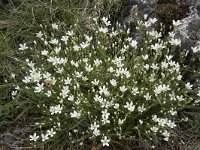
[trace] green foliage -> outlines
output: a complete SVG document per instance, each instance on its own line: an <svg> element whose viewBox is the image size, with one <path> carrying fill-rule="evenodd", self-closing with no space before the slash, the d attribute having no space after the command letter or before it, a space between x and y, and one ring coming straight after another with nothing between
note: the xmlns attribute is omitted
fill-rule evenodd
<svg viewBox="0 0 200 150"><path fill-rule="evenodd" d="M155 18L139 22L137 29L137 36L145 35L145 39L136 38L138 41L129 36L130 32L129 28L122 29L120 24L111 25L111 21L104 17L102 18L91 18L90 25L84 34L80 31L80 27L77 23L69 29L66 29L65 25L60 23L54 23L50 25L45 25L37 32L35 42L24 43L20 44L19 50L22 54L28 51L30 56L26 60L26 64L22 64L22 68L27 72L18 89L15 88L13 96L29 95L28 99L34 104L41 115L41 121L35 123L35 128L38 128L41 132L36 131L35 133L30 135L30 139L35 142L39 139L44 142L59 141L58 144L63 142L63 138L72 145L82 142L81 146L88 142L97 147L107 146L115 140L126 139L145 139L152 144L156 138L169 141L171 133L177 122L183 121L177 113L193 101L191 100L196 97L191 95L193 85L182 80L181 71L189 66L181 66L187 56L187 52L181 52L180 58L180 63L173 60L174 51L180 46L181 41L174 38L173 33L164 40L160 39L161 33L156 32L152 25L156 22Z"/></svg>

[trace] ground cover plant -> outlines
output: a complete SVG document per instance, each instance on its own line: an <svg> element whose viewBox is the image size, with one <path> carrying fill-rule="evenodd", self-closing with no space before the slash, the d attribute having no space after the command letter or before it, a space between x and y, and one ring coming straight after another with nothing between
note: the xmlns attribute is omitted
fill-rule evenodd
<svg viewBox="0 0 200 150"><path fill-rule="evenodd" d="M0 22L1 36L1 65L0 92L1 98L0 115L0 131L5 135L10 135L23 141L22 148L55 149L137 149L149 149L155 147L155 149L170 149L163 146L167 143L172 144L176 143L175 131L180 129L179 125L184 125L190 132L199 133L198 111L199 88L185 77L185 73L193 68L192 61L185 63L185 58L199 52L198 46L191 48L192 53L180 49L181 40L174 38L173 32L164 38L153 28L156 18L147 19L145 15L144 21L138 22L137 35L131 38L129 28L116 23L123 1L100 1L96 4L92 1L64 1L60 0L54 1L10 1L7 5L10 9L0 15L4 21ZM23 128L20 137L10 134L17 125ZM190 116L188 124L180 123L188 120L186 116ZM195 70L195 75L199 73L198 66ZM102 16L111 14L109 19ZM5 17L4 13L8 13L10 17ZM174 22L175 27L181 22Z"/></svg>
<svg viewBox="0 0 200 150"><path fill-rule="evenodd" d="M85 143L91 143L93 148L100 149L103 147L109 146L121 139L141 139L145 141L154 149L155 140L165 141L169 141L174 128L177 126L177 122L184 122L188 119L177 114L189 104L194 103L194 100L200 96L200 92L198 88L194 90L192 84L182 80L182 72L188 67L183 63L188 54L188 51L181 51L179 55L179 62L174 60L174 55L182 42L174 37L174 33L170 32L168 37L161 39L162 35L154 30L153 26L158 19L152 18L146 20L146 15L143 20L138 22L136 37L130 37L130 28L118 24L112 25L108 18L105 17L92 19L90 26L85 34L79 34L80 28L77 24L66 30L65 26L55 23L48 25L41 26L41 30L36 33L36 40L19 44L19 51L22 53L28 51L29 55L22 66L26 73L21 83L15 86L12 95L15 100L26 97L32 102L41 117L34 125L35 132L29 134L29 138L33 145L54 141L65 140L66 144L72 145L75 144L83 148ZM193 54L200 51L199 47L192 47ZM180 22L173 21L175 28Z"/></svg>

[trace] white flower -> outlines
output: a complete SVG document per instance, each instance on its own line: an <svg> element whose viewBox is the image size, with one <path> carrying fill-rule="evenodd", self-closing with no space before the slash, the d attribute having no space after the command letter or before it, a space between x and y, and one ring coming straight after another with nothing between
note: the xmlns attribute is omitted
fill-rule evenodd
<svg viewBox="0 0 200 150"><path fill-rule="evenodd" d="M199 96L200 98L200 91L199 89L197 96Z"/></svg>
<svg viewBox="0 0 200 150"><path fill-rule="evenodd" d="M50 97L52 94L53 93L49 90L44 94L48 97Z"/></svg>
<svg viewBox="0 0 200 150"><path fill-rule="evenodd" d="M26 43L22 44L20 44L20 46L19 50L24 50L28 49L28 46L27 48Z"/></svg>
<svg viewBox="0 0 200 150"><path fill-rule="evenodd" d="M67 77L68 78L64 79L64 84L66 85L70 85L72 80L71 78Z"/></svg>
<svg viewBox="0 0 200 150"><path fill-rule="evenodd" d="M60 74L63 73L64 69L63 67L61 68L57 68L56 72Z"/></svg>
<svg viewBox="0 0 200 150"><path fill-rule="evenodd" d="M99 32L106 33L109 31L107 30L109 29L100 27L99 30Z"/></svg>
<svg viewBox="0 0 200 150"><path fill-rule="evenodd" d="M159 69L158 64L152 63L151 68L155 70Z"/></svg>
<svg viewBox="0 0 200 150"><path fill-rule="evenodd" d="M95 136L99 136L100 134L100 130L98 129L94 130L93 129L93 133Z"/></svg>
<svg viewBox="0 0 200 150"><path fill-rule="evenodd" d="M80 50L80 46L76 45L74 46L73 47L74 51L79 51Z"/></svg>
<svg viewBox="0 0 200 150"><path fill-rule="evenodd" d="M176 27L182 24L180 20L176 20L178 21L173 20L173 26Z"/></svg>
<svg viewBox="0 0 200 150"><path fill-rule="evenodd" d="M177 115L177 111L171 110L168 111L171 113L172 117L173 116Z"/></svg>
<svg viewBox="0 0 200 150"><path fill-rule="evenodd" d="M41 134L42 140L43 142L49 139L48 134L44 135L46 134Z"/></svg>
<svg viewBox="0 0 200 150"><path fill-rule="evenodd" d="M106 108L103 112L102 110L102 118L104 118L108 119L110 115L110 114Z"/></svg>
<svg viewBox="0 0 200 150"><path fill-rule="evenodd" d="M158 122L159 120L158 119L160 118L157 118L157 115L153 115L152 118L152 119L154 122Z"/></svg>
<svg viewBox="0 0 200 150"><path fill-rule="evenodd" d="M183 96L184 95L179 96L177 95L176 97L178 101L184 101L185 100Z"/></svg>
<svg viewBox="0 0 200 150"><path fill-rule="evenodd" d="M125 121L127 119L119 119L118 121L118 125L122 125Z"/></svg>
<svg viewBox="0 0 200 150"><path fill-rule="evenodd" d="M125 106L124 104L124 108L126 108L131 112L133 112L135 109L135 104L134 106L132 100L130 103L128 102L127 101Z"/></svg>
<svg viewBox="0 0 200 150"><path fill-rule="evenodd" d="M142 55L143 60L147 60L149 56L146 54L147 55Z"/></svg>
<svg viewBox="0 0 200 150"><path fill-rule="evenodd" d="M84 49L89 46L89 43L87 42L81 42L80 45L81 48Z"/></svg>
<svg viewBox="0 0 200 150"><path fill-rule="evenodd" d="M175 34L174 32L169 32L169 36L170 38L174 38Z"/></svg>
<svg viewBox="0 0 200 150"><path fill-rule="evenodd" d="M84 76L82 77L83 81L87 81L88 79L88 77L86 76Z"/></svg>
<svg viewBox="0 0 200 150"><path fill-rule="evenodd" d="M67 97L70 91L69 86L63 86L63 89L61 91L60 96L64 99Z"/></svg>
<svg viewBox="0 0 200 150"><path fill-rule="evenodd" d="M31 82L31 78L30 77L26 77L25 75L25 78L21 81L25 83L30 83Z"/></svg>
<svg viewBox="0 0 200 150"><path fill-rule="evenodd" d="M36 37L41 38L42 38L43 34L40 30L37 34L36 32Z"/></svg>
<svg viewBox="0 0 200 150"><path fill-rule="evenodd" d="M16 96L18 91L16 90L14 91L12 91L11 94L12 96Z"/></svg>
<svg viewBox="0 0 200 150"><path fill-rule="evenodd" d="M114 70L113 67L109 67L108 70L111 74L112 73L116 70Z"/></svg>
<svg viewBox="0 0 200 150"><path fill-rule="evenodd" d="M81 116L80 112L78 112L74 110L74 111L70 113L70 116L73 118L79 118Z"/></svg>
<svg viewBox="0 0 200 150"><path fill-rule="evenodd" d="M45 40L44 43L46 47L48 45L48 41Z"/></svg>
<svg viewBox="0 0 200 150"><path fill-rule="evenodd" d="M143 120L139 120L139 123L142 124L143 124L144 121Z"/></svg>
<svg viewBox="0 0 200 150"><path fill-rule="evenodd" d="M20 88L21 87L17 86L16 85L15 90L20 90Z"/></svg>
<svg viewBox="0 0 200 150"><path fill-rule="evenodd" d="M143 24L146 28L150 27L152 23L149 21L145 21Z"/></svg>
<svg viewBox="0 0 200 150"><path fill-rule="evenodd" d="M91 35L91 37L87 35L85 35L85 39L86 37L87 42L91 42L93 38Z"/></svg>
<svg viewBox="0 0 200 150"><path fill-rule="evenodd" d="M143 104L142 106L138 106L138 111L141 113L145 111L146 109Z"/></svg>
<svg viewBox="0 0 200 150"><path fill-rule="evenodd" d="M163 69L167 69L168 67L168 63L166 62L161 62L161 66Z"/></svg>
<svg viewBox="0 0 200 150"><path fill-rule="evenodd" d="M185 88L189 90L191 90L193 86L193 85L188 82L185 84Z"/></svg>
<svg viewBox="0 0 200 150"><path fill-rule="evenodd" d="M101 144L102 142L103 146L109 146L110 139L106 138L108 137L106 136L105 135L103 139L101 139Z"/></svg>
<svg viewBox="0 0 200 150"><path fill-rule="evenodd" d="M54 45L58 45L59 41L56 39L51 39L50 43Z"/></svg>
<svg viewBox="0 0 200 150"><path fill-rule="evenodd" d="M157 22L157 18L150 18L149 21L150 22L153 24Z"/></svg>
<svg viewBox="0 0 200 150"><path fill-rule="evenodd" d="M11 73L11 77L13 80L16 76L14 73Z"/></svg>
<svg viewBox="0 0 200 150"><path fill-rule="evenodd" d="M122 53L124 53L128 50L124 48L123 48L119 51Z"/></svg>
<svg viewBox="0 0 200 150"><path fill-rule="evenodd" d="M151 96L148 92L145 96L144 94L144 98L147 100L150 100L151 98Z"/></svg>
<svg viewBox="0 0 200 150"><path fill-rule="evenodd" d="M56 133L52 127L51 130L47 130L47 135L51 137L53 137Z"/></svg>
<svg viewBox="0 0 200 150"><path fill-rule="evenodd" d="M172 128L176 127L176 124L170 120L169 119L167 123L168 127Z"/></svg>
<svg viewBox="0 0 200 150"><path fill-rule="evenodd" d="M150 67L149 64L145 64L144 67L146 70L149 70Z"/></svg>
<svg viewBox="0 0 200 150"><path fill-rule="evenodd" d="M144 14L144 20L147 20L148 16L148 14ZM140 1L143 2L143 0Z"/></svg>
<svg viewBox="0 0 200 150"><path fill-rule="evenodd" d="M160 50L166 47L161 44L156 43L153 45L151 45L151 49L152 49L156 51Z"/></svg>
<svg viewBox="0 0 200 150"><path fill-rule="evenodd" d="M30 77L33 82L39 82L42 78L42 76L40 72L37 72L35 68L32 68L31 72L30 70L31 74L30 72Z"/></svg>
<svg viewBox="0 0 200 150"><path fill-rule="evenodd" d="M148 32L149 35L156 39L160 38L161 36L162 38L162 34L159 32L158 34L158 32L153 30L153 31Z"/></svg>
<svg viewBox="0 0 200 150"><path fill-rule="evenodd" d="M131 92L133 95L137 95L139 92L137 87L133 87Z"/></svg>
<svg viewBox="0 0 200 150"><path fill-rule="evenodd" d="M80 66L79 65L79 63L78 62L74 62L72 59L70 62L70 64L76 67Z"/></svg>
<svg viewBox="0 0 200 150"><path fill-rule="evenodd" d="M52 26L53 29L58 30L58 25L55 23L53 23Z"/></svg>
<svg viewBox="0 0 200 150"><path fill-rule="evenodd" d="M93 69L94 68L90 65L86 64L85 68L87 72L91 72Z"/></svg>
<svg viewBox="0 0 200 150"><path fill-rule="evenodd" d="M169 85L162 84L162 85L157 86L154 91L156 95L160 94L162 92L170 90Z"/></svg>
<svg viewBox="0 0 200 150"><path fill-rule="evenodd" d="M171 55L167 55L166 57L167 61L169 61L174 57Z"/></svg>
<svg viewBox="0 0 200 150"><path fill-rule="evenodd" d="M64 107L59 106L61 105L59 104L55 106L50 106L49 112L50 110L51 114L51 115L55 114L59 113L57 114L61 114L61 112L63 108Z"/></svg>
<svg viewBox="0 0 200 150"><path fill-rule="evenodd" d="M96 130L100 127L99 126L95 121L93 125L92 123L90 129L92 130Z"/></svg>
<svg viewBox="0 0 200 150"><path fill-rule="evenodd" d="M112 25L111 24L109 20L108 22L108 18L104 17L100 19L103 21L106 26Z"/></svg>
<svg viewBox="0 0 200 150"><path fill-rule="evenodd" d="M194 54L195 53L200 52L200 48L195 46L196 47L191 47L191 48Z"/></svg>
<svg viewBox="0 0 200 150"><path fill-rule="evenodd" d="M115 109L118 109L119 107L119 103L116 103L114 106Z"/></svg>
<svg viewBox="0 0 200 150"><path fill-rule="evenodd" d="M124 85L122 86L119 87L119 88L122 93L123 93L128 90L127 89Z"/></svg>
<svg viewBox="0 0 200 150"><path fill-rule="evenodd" d="M175 39L173 38L168 42L172 45L177 46L181 44L181 40L179 39Z"/></svg>
<svg viewBox="0 0 200 150"><path fill-rule="evenodd" d="M61 48L62 47L56 47L54 50L56 53L57 54L60 52Z"/></svg>
<svg viewBox="0 0 200 150"><path fill-rule="evenodd" d="M130 44L133 48L137 48L137 46L138 42L136 40L132 40L130 43Z"/></svg>
<svg viewBox="0 0 200 150"><path fill-rule="evenodd" d="M165 137L164 140L167 141L168 141L170 136L170 133L166 130L161 134Z"/></svg>
<svg viewBox="0 0 200 150"><path fill-rule="evenodd" d="M102 61L97 58L97 59L94 60L94 65L98 67L102 62Z"/></svg>
<svg viewBox="0 0 200 150"><path fill-rule="evenodd" d="M66 34L69 36L73 36L74 34L74 32L72 31L68 31Z"/></svg>
<svg viewBox="0 0 200 150"><path fill-rule="evenodd" d="M124 61L124 58L120 57L115 57L115 59L111 61L116 65L117 65L118 68L123 69L121 67L125 66L124 65L122 62L123 59Z"/></svg>
<svg viewBox="0 0 200 150"><path fill-rule="evenodd" d="M159 131L158 127L154 126L149 129L155 133L157 133L158 129Z"/></svg>
<svg viewBox="0 0 200 150"><path fill-rule="evenodd" d="M117 85L117 81L115 79L111 79L110 82L110 83L112 86L116 86Z"/></svg>
<svg viewBox="0 0 200 150"><path fill-rule="evenodd" d="M158 69L159 69L158 64L156 64L152 63L151 68L155 70Z"/></svg>
<svg viewBox="0 0 200 150"><path fill-rule="evenodd" d="M43 50L42 52L41 50L41 54L44 56L47 56L48 55L48 51L47 50Z"/></svg>
<svg viewBox="0 0 200 150"><path fill-rule="evenodd" d="M68 98L69 101L74 101L74 95L70 95Z"/></svg>
<svg viewBox="0 0 200 150"><path fill-rule="evenodd" d="M95 79L92 81L91 82L92 84L97 85L99 84L99 80Z"/></svg>
<svg viewBox="0 0 200 150"><path fill-rule="evenodd" d="M119 34L118 31L112 31L112 34L111 32L110 37L117 36ZM128 33L128 30L127 31Z"/></svg>
<svg viewBox="0 0 200 150"><path fill-rule="evenodd" d="M40 136L35 135L37 134L35 132L34 134L29 136L30 137L30 141L35 141L36 142L39 137Z"/></svg>
<svg viewBox="0 0 200 150"><path fill-rule="evenodd" d="M44 88L43 85L44 87L44 83L39 84L38 82L37 85L35 88L34 92L36 93L40 93Z"/></svg>
<svg viewBox="0 0 200 150"><path fill-rule="evenodd" d="M162 118L158 118L157 123L158 121L158 125L164 127L167 123L167 119Z"/></svg>
<svg viewBox="0 0 200 150"><path fill-rule="evenodd" d="M99 88L99 92L102 96L103 93L105 96L109 96L110 94L111 93L107 90L109 89L107 88L104 86Z"/></svg>
<svg viewBox="0 0 200 150"><path fill-rule="evenodd" d="M102 103L104 99L100 96L96 95L95 95L94 99L97 103L98 102Z"/></svg>
<svg viewBox="0 0 200 150"><path fill-rule="evenodd" d="M69 37L70 36L62 36L61 40L66 44L67 44Z"/></svg>

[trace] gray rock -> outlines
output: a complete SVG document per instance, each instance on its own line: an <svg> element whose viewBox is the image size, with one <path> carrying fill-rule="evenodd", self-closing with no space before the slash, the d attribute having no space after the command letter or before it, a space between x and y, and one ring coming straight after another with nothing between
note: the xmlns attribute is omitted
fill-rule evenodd
<svg viewBox="0 0 200 150"><path fill-rule="evenodd" d="M195 46L200 45L196 43L200 41L200 0L150 0L152 1L146 0L131 0L130 2L130 6L128 7L129 15L123 18L121 22L125 24L130 21L133 35L134 36L136 24L138 20L143 20L144 14L150 15L148 16L151 17L156 17L154 13L154 10L158 4L168 3L176 5L181 4L185 4L190 5L190 13L186 15L187 17L182 19L182 25L178 26L175 31L175 38L181 39L182 43L182 49L189 50L190 50L192 46ZM197 55L195 55L196 58L200 58L198 53ZM158 19L158 24L160 21L158 17Z"/></svg>
<svg viewBox="0 0 200 150"><path fill-rule="evenodd" d="M122 19L122 23L125 24L128 22L130 22L134 24L135 25L138 20L142 20L144 15L146 14L150 14L153 10L154 6L155 8L156 0L149 1L141 0L132 0L129 7L126 8L130 9L126 11L129 11L129 15L127 17L123 18Z"/></svg>
<svg viewBox="0 0 200 150"><path fill-rule="evenodd" d="M17 127L16 127L13 132L17 135L20 135L22 132L21 128Z"/></svg>
<svg viewBox="0 0 200 150"><path fill-rule="evenodd" d="M14 141L11 146L12 147L18 147L22 145L23 144L22 141Z"/></svg>
<svg viewBox="0 0 200 150"><path fill-rule="evenodd" d="M7 147L9 148L18 147L23 144L22 143L22 142L16 139L13 135L9 134L7 134L3 136L3 144Z"/></svg>
<svg viewBox="0 0 200 150"><path fill-rule="evenodd" d="M182 24L180 26L179 25L175 31L175 37L181 39L182 41L182 49L190 50L191 48L192 47L200 45L198 44L200 40L200 18L198 10L195 7L191 9L191 12L189 16L181 20ZM195 58L200 58L198 53L197 55L196 53Z"/></svg>
<svg viewBox="0 0 200 150"><path fill-rule="evenodd" d="M3 143L6 145L4 146L11 147L12 144L14 143L15 139L13 136L9 135L4 135L3 138Z"/></svg>

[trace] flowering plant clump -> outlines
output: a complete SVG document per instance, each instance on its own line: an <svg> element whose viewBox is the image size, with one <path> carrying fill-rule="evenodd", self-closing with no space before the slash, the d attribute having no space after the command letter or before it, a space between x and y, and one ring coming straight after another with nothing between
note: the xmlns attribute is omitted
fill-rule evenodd
<svg viewBox="0 0 200 150"><path fill-rule="evenodd" d="M80 34L77 24L66 31L59 24L54 24L50 27L45 27L36 34L37 39L33 45L24 43L20 45L19 51L29 51L35 54L25 61L27 63L24 67L26 74L22 81L23 82L14 93L13 97L17 95L17 91L27 92L35 98L33 100L42 114L41 121L34 124L41 128L42 132L30 134L30 141L47 141L62 134L68 135L70 141L77 141L82 144L86 141L93 141L103 146L109 146L113 140L124 138L142 138L148 140L159 137L166 141L169 140L172 129L176 126L176 122L183 119L177 116L177 112L193 100L188 94L192 91L193 85L187 82L182 81L181 70L185 67L173 60L173 54L175 49L180 46L181 42L179 39L175 39L172 31L168 38L161 40L162 34L153 29L153 25L157 20L154 18L138 22L137 31L134 38L130 36L130 29L117 24L112 26L108 18L104 17L100 19L93 18L91 28L84 34ZM186 57L187 52L182 51L180 55L182 60Z"/></svg>

